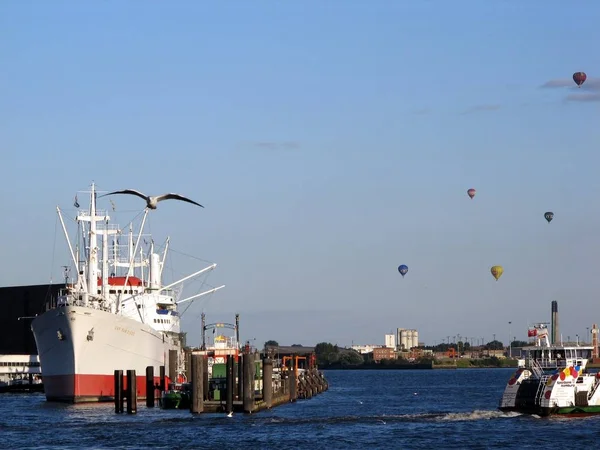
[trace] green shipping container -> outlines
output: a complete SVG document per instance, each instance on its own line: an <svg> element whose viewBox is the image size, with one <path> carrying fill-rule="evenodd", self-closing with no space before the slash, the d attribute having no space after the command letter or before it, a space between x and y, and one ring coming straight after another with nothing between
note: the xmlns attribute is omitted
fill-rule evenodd
<svg viewBox="0 0 600 450"><path fill-rule="evenodd" d="M258 360L255 364L255 379L261 379L262 363L259 361Z"/></svg>
<svg viewBox="0 0 600 450"><path fill-rule="evenodd" d="M214 364L212 367L212 378L225 378L226 376L226 364Z"/></svg>

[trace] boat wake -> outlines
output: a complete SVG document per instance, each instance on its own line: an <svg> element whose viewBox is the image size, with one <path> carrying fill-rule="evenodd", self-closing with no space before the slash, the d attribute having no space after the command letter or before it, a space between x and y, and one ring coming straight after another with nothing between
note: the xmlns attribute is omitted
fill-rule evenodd
<svg viewBox="0 0 600 450"><path fill-rule="evenodd" d="M477 421L502 419L518 417L521 413L505 413L500 411L490 410L476 410L468 412L422 413L416 414L407 414L391 415L387 414L379 415L353 415L333 417L263 417L254 416L255 425L305 425L315 423L323 426L337 424L349 423L366 425L369 424L381 426L397 423L410 422L444 422Z"/></svg>
<svg viewBox="0 0 600 450"><path fill-rule="evenodd" d="M447 413L439 416L439 420L450 421L467 421L486 420L502 418L509 418L516 417L522 415L519 413L505 413L500 411L488 410L475 410L471 412L451 413Z"/></svg>

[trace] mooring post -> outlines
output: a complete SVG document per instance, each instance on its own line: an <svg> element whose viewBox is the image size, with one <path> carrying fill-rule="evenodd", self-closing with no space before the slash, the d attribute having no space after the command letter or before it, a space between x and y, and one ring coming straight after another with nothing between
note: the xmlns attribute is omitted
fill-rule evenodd
<svg viewBox="0 0 600 450"><path fill-rule="evenodd" d="M262 374L262 378L263 384L262 388L263 398L265 405L268 409L272 407L273 387L272 388L273 376L272 378L273 370L273 361L268 357L263 358Z"/></svg>
<svg viewBox="0 0 600 450"><path fill-rule="evenodd" d="M177 358L178 360L177 350L169 350L168 357L169 366L168 370L169 378L171 383L176 383L177 381Z"/></svg>
<svg viewBox="0 0 600 450"><path fill-rule="evenodd" d="M282 391L279 393L283 395L287 394L289 385L288 382L288 375L285 364L280 364L279 366L280 380L280 390Z"/></svg>
<svg viewBox="0 0 600 450"><path fill-rule="evenodd" d="M202 355L193 354L191 358L191 371L192 393L192 397L190 405L190 411L194 414L202 413L204 409L204 396L203 391L204 386L203 382L204 374L204 356Z"/></svg>
<svg viewBox="0 0 600 450"><path fill-rule="evenodd" d="M161 393L165 391L166 386L165 373L165 366L163 365L162 364L159 368L159 372L160 382L159 380L160 385L159 389L161 392Z"/></svg>
<svg viewBox="0 0 600 450"><path fill-rule="evenodd" d="M209 382L208 363L208 355L204 355L203 358L203 373L202 371L203 392L204 400L208 401L209 400L210 400L209 396L210 396Z"/></svg>
<svg viewBox="0 0 600 450"><path fill-rule="evenodd" d="M296 373L293 361L292 359L291 363L291 367L289 371L289 386L290 398L290 402L292 402L296 401L297 397L297 382Z"/></svg>
<svg viewBox="0 0 600 450"><path fill-rule="evenodd" d="M252 354L244 353L243 364L244 371L243 376L243 408L245 413L252 413L254 409L254 377L255 369L254 358Z"/></svg>
<svg viewBox="0 0 600 450"><path fill-rule="evenodd" d="M136 370L127 370L127 379L126 394L127 414L135 414L137 411L137 395Z"/></svg>
<svg viewBox="0 0 600 450"><path fill-rule="evenodd" d="M123 370L114 370L114 393L115 409L115 413L123 413L124 408L123 405Z"/></svg>
<svg viewBox="0 0 600 450"><path fill-rule="evenodd" d="M244 376L242 375L244 374L243 367L244 369L243 362L244 356L241 352L238 354L237 373L237 399L241 401L243 400L243 380Z"/></svg>
<svg viewBox="0 0 600 450"><path fill-rule="evenodd" d="M146 386L146 407L155 407L155 396L154 373L154 366L146 366L146 378L145 382Z"/></svg>
<svg viewBox="0 0 600 450"><path fill-rule="evenodd" d="M226 412L229 413L233 411L234 383L234 375L235 377L234 368L234 359L233 355L227 355L226 366Z"/></svg>
<svg viewBox="0 0 600 450"><path fill-rule="evenodd" d="M238 399L237 377L238 371L238 366L237 357L236 355L232 355L232 388L233 398L234 400Z"/></svg>
<svg viewBox="0 0 600 450"><path fill-rule="evenodd" d="M186 354L186 358L185 365L186 363L185 371L186 377L188 381L191 381L192 378L191 373L191 355L192 357L191 351L187 351Z"/></svg>

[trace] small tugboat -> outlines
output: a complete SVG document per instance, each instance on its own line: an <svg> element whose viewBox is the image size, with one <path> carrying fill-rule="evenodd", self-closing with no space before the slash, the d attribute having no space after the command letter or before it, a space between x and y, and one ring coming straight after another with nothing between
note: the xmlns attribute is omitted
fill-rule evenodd
<svg viewBox="0 0 600 450"><path fill-rule="evenodd" d="M161 406L165 409L189 409L191 402L191 385L188 383L169 383L168 390L164 391L161 398Z"/></svg>
<svg viewBox="0 0 600 450"><path fill-rule="evenodd" d="M592 356L593 346L579 345L553 345L549 343L548 330L543 323L530 329L527 336L535 338L535 345L524 347L525 359L519 361L519 367L508 381L499 405L500 410L506 412L514 412L544 416L556 415L573 416L585 416L600 413L600 374L586 372L586 366Z"/></svg>

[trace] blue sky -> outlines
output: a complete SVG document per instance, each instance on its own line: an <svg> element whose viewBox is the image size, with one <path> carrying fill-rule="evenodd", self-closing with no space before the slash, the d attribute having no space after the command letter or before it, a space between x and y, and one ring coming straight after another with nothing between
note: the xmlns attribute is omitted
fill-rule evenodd
<svg viewBox="0 0 600 450"><path fill-rule="evenodd" d="M183 203L164 203L151 214L150 225L157 242L171 234L171 247L219 264L208 282L228 287L190 309L183 319L192 343L199 341L198 316L204 308L210 321L233 321L234 312L241 313L242 338L305 344L328 341L344 345L383 342L383 334L398 327L418 329L421 340L431 345L450 335L506 340L509 333L524 340L529 323L550 320L550 302L558 299L562 334L574 338L600 319L598 303L599 156L600 61L597 56L599 3L590 0L571 5L557 1L333 1L273 2L118 1L88 2L3 1L0 5L0 140L3 174L0 180L2 250L0 285L37 284L60 279L60 266L68 261L63 237L56 231L56 204L71 210L73 196L94 181L101 190L133 188L152 194L178 191L204 204L204 211ZM142 207L135 198L113 198L124 221ZM580 90L570 79L574 71L585 71L589 78ZM490 266L500 264L506 272L497 283L490 274ZM180 261L181 272L195 271L200 266ZM405 279L396 272L399 264L410 266ZM556 214L551 225L542 216L548 209ZM466 189L477 188L475 200L468 199Z"/></svg>

